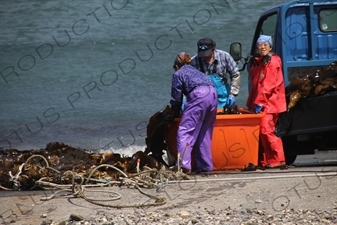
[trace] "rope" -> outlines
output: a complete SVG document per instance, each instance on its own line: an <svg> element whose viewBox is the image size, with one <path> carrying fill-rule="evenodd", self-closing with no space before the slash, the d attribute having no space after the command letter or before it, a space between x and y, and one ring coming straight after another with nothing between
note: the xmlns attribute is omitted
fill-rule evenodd
<svg viewBox="0 0 337 225"><path fill-rule="evenodd" d="M20 165L18 169L18 171L16 175L12 175L11 171L9 171L10 181L13 181L14 185L14 189L19 189L19 188L21 185L18 179L19 179L21 172L22 174L22 169L25 165L25 163L24 163Z"/></svg>
<svg viewBox="0 0 337 225"><path fill-rule="evenodd" d="M117 167L107 164L103 164L90 169L87 175L78 173L73 170L69 170L62 172L54 168L50 167L48 160L43 155L31 155L20 167L16 175L11 174L11 179L16 187L20 187L19 179L22 178L28 179L27 173L33 172L33 174L39 175L43 174L45 175L35 182L32 188L39 187L43 189L58 190L49 196L40 198L41 201L47 201L52 199L64 192L73 196L81 198L93 204L106 207L117 208L130 208L134 207L138 208L143 207L158 206L166 204L167 199L163 197L159 197L146 192L141 188L152 188L163 189L168 183L168 179L186 179L187 177L182 173L176 173L165 169L164 167L158 171L159 170L144 166L142 172L138 168L137 173L128 175ZM154 201L138 204L140 203L130 204L112 204L108 202L122 199L121 193L109 190L88 190L91 188L99 188L108 187L112 185L127 186L138 190L143 195L148 197ZM118 176L118 180L109 180L111 177L104 179L98 179L92 178L97 170L103 167L106 168L110 168L118 172L122 176ZM40 166L36 167L32 167L29 161L37 157L42 159L45 163L45 167ZM106 193L110 196L107 198L97 198L88 196L88 193ZM72 183L70 184L59 184L49 181L55 179ZM58 177L50 177L50 174L45 172L46 169L54 173ZM0 184L0 189L7 190L14 190L1 186ZM89 182L94 182L97 184L89 184Z"/></svg>
<svg viewBox="0 0 337 225"><path fill-rule="evenodd" d="M102 164L98 166L93 169L90 173L88 177L86 183L85 181L85 185L87 183L89 179L96 170L102 167L109 167L114 169L121 173L124 177L128 177L125 173L116 167L112 165L106 164Z"/></svg>
<svg viewBox="0 0 337 225"><path fill-rule="evenodd" d="M33 155L29 157L26 161L24 168L26 171L26 166L28 161L33 158L38 157L43 159L46 164L46 167L49 168L49 164L48 161L44 156L40 155Z"/></svg>
<svg viewBox="0 0 337 225"><path fill-rule="evenodd" d="M103 164L98 166L91 170L87 178L83 177L82 175L78 174L73 171L67 171L62 175L66 175L68 174L72 176L71 180L72 184L68 185L60 185L45 181L47 177L42 178L35 183L35 184L43 187L48 186L54 188L58 188L62 189L57 191L50 196L41 198L42 201L50 200L56 197L59 193L65 192L72 193L73 196L81 198L93 204L105 207L118 208L138 208L143 207L158 206L166 204L167 199L163 197L158 197L145 192L140 186L144 186L150 188L162 188L165 186L162 181L165 176L165 170L161 170L159 171L155 169L144 167L145 170L138 172L140 173L133 174L129 176L114 166L107 164ZM154 200L154 202L151 202L139 204L125 204L123 205L106 203L109 201L113 201L121 199L121 194L113 191L105 190L88 190L87 187L103 187L111 184L115 184L131 186L138 190L142 194ZM108 182L104 181L102 184L92 185L87 184L91 178L94 172L101 167L107 167L112 168L121 173L125 177L120 177L121 181ZM99 199L87 196L86 193L104 193L104 192L109 194L110 198ZM154 174L154 176L159 176L161 180L157 180L147 175L150 174Z"/></svg>
<svg viewBox="0 0 337 225"><path fill-rule="evenodd" d="M136 204L118 205L106 204L102 202L105 201L117 200L121 198L120 194L110 191L111 192L99 190L101 191L99 192L105 192L112 193L116 195L116 197L111 199L105 200L103 200L91 199L84 195L84 191L80 196L80 197L93 204L105 207L118 208L116 209L127 208L137 208L154 206L158 206L166 204L167 201L166 198L162 197L157 197L153 195L151 195L145 192L137 185L135 185L135 188L141 193L153 199L155 199L155 202L153 203Z"/></svg>
<svg viewBox="0 0 337 225"><path fill-rule="evenodd" d="M7 188L2 186L1 184L0 187L0 188L4 190L15 190L13 189Z"/></svg>

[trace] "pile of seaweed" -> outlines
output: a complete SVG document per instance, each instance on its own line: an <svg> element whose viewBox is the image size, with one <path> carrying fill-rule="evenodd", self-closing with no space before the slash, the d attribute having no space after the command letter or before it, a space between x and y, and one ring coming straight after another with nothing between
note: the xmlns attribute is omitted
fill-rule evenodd
<svg viewBox="0 0 337 225"><path fill-rule="evenodd" d="M328 92L335 91L337 90L337 61L333 61L329 66L322 67L312 74L308 74L303 77L297 77L290 82L286 88L287 106L288 111L295 106L298 101L303 98L318 96Z"/></svg>
<svg viewBox="0 0 337 225"><path fill-rule="evenodd" d="M111 152L105 152L101 154L95 153L72 147L63 143L55 142L47 144L45 149L37 150L19 151L14 149L8 150L0 150L0 190L53 190L52 194L47 197L42 197L40 201L47 201L54 198L62 192L66 192L68 197L71 194L76 197L82 198L87 201L94 204L106 207L121 208L159 206L167 203L166 197L160 197L144 192L141 188L163 188L167 184L168 180L183 180L192 178L181 172L168 170L167 171L166 167L157 162L154 158L141 151L136 152L132 157L123 157L119 154ZM118 192L100 188L114 186L121 186L123 185L138 190L140 193L155 200L153 202L137 203L111 203L122 198ZM109 193L109 197L104 199L90 196L90 192L105 192ZM97 189L91 190L87 188L96 188Z"/></svg>
<svg viewBox="0 0 337 225"><path fill-rule="evenodd" d="M1 189L7 190L8 189L20 190L39 189L36 186L36 181L46 177L46 181L58 184L71 184L74 173L83 175L88 177L94 167L104 164L112 165L118 169L125 172L130 172L134 169L132 157L123 157L119 154L111 152L106 152L101 154L97 153L91 153L85 150L72 147L63 143L55 142L51 143L48 143L45 149L35 150L25 150L21 151L15 149L5 150L0 150L0 183ZM91 174L91 179L113 179L117 180L120 173L116 170L106 167L101 167Z"/></svg>
<svg viewBox="0 0 337 225"><path fill-rule="evenodd" d="M145 169L149 172L162 170L164 168L169 170L169 165L164 161L162 157L167 147L165 133L173 115L173 110L168 106L164 109L157 112L151 117L147 126L147 136L145 139L146 147L144 151L138 151L131 156L123 156L120 154L112 152L107 152L99 153L88 150L73 147L60 142L54 142L48 143L44 149L36 150L18 150L14 149L4 150L0 149L0 190L23 190L40 189L39 184L48 182L49 184L66 185L73 184L77 182L89 184L92 183L103 182L120 181L122 177L127 177L131 174L137 174Z"/></svg>

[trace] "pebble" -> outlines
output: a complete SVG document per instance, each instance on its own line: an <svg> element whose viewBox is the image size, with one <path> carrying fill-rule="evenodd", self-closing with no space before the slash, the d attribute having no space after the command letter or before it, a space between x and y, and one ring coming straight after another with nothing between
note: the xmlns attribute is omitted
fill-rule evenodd
<svg viewBox="0 0 337 225"><path fill-rule="evenodd" d="M70 215L70 220L76 221L80 221L84 219L81 215L73 214Z"/></svg>
<svg viewBox="0 0 337 225"><path fill-rule="evenodd" d="M245 213L242 213L243 210L227 209L223 210L216 210L198 209L189 211L181 210L177 212L169 211L153 211L136 215L132 213L128 214L120 214L112 212L111 214L105 216L99 215L81 220L81 222L69 221L64 224L69 225L74 225L78 224L85 225L89 224L102 225L113 224L124 225L135 224L140 225L144 224L149 225L167 225L176 224L181 225L224 224L234 224L247 225L251 224L272 225L291 225L295 224L300 225L324 225L337 224L337 209L321 210L285 210L275 214L259 209L246 209ZM301 217L304 213L306 217ZM44 224L49 224L45 222Z"/></svg>
<svg viewBox="0 0 337 225"><path fill-rule="evenodd" d="M189 217L190 213L189 215L189 212L185 211L180 211L179 215L181 216L179 217L185 218Z"/></svg>

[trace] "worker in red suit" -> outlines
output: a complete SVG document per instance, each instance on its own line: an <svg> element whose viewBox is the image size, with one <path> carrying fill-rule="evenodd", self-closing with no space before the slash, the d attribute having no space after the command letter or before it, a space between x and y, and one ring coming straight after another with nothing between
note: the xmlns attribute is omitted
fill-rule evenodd
<svg viewBox="0 0 337 225"><path fill-rule="evenodd" d="M254 59L250 69L250 90L246 105L247 105L248 109L252 110L256 113L264 112L264 116L261 118L260 127L260 142L262 145L262 153L259 158L259 166L266 168L285 168L286 165L282 141L275 133L275 126L279 117L279 114L286 111L286 102L284 82L282 70L282 63L280 57L276 54L271 52L272 48L272 36L262 35L258 38L256 46L258 54Z"/></svg>

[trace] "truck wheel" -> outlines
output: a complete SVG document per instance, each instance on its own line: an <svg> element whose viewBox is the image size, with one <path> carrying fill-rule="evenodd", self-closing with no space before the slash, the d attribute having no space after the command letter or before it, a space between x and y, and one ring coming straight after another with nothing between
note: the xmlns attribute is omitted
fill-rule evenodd
<svg viewBox="0 0 337 225"><path fill-rule="evenodd" d="M286 154L286 153L285 151L285 156L286 164L289 165L293 164L295 161L297 157L297 155Z"/></svg>
<svg viewBox="0 0 337 225"><path fill-rule="evenodd" d="M298 145L294 136L289 136L287 137L283 137L282 139L286 164L289 165L293 164L297 157L297 152L293 150L298 148L297 144Z"/></svg>
<svg viewBox="0 0 337 225"><path fill-rule="evenodd" d="M315 149L317 148L317 144L315 140L314 139L314 135L312 135L305 141L297 141L297 136L295 135L290 135L292 136L288 136L282 137L283 147L287 165L291 165L296 159L297 155L315 154Z"/></svg>

